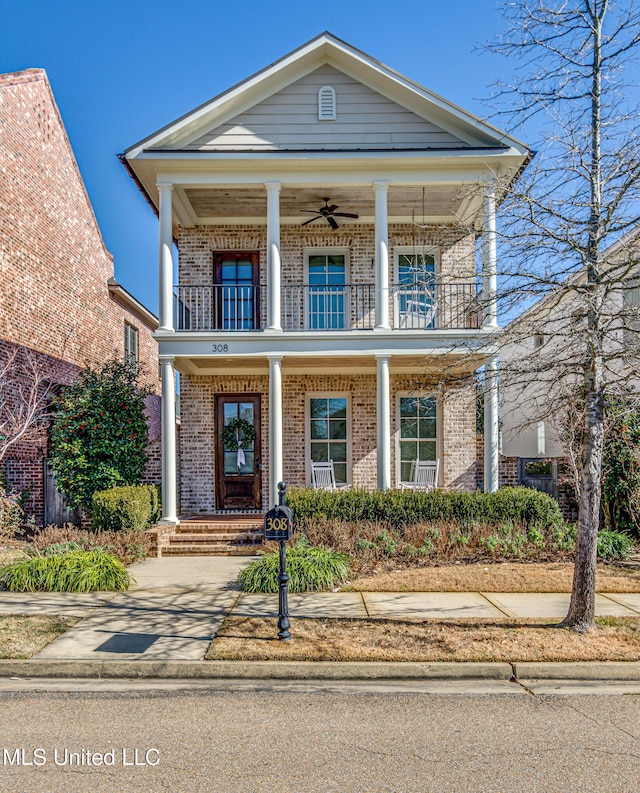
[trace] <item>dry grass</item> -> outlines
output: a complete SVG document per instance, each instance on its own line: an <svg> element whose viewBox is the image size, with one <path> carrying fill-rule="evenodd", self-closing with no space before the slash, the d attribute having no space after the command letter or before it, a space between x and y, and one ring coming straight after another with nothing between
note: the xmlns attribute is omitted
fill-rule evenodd
<svg viewBox="0 0 640 793"><path fill-rule="evenodd" d="M585 635L555 627L553 623L539 620L481 620L475 619L450 621L306 619L292 619L292 639L286 643L277 640L277 620L273 618L227 618L205 656L209 660L424 661L501 661L505 662L552 661L640 660L640 618L597 618L597 629Z"/></svg>
<svg viewBox="0 0 640 793"><path fill-rule="evenodd" d="M9 659L21 659L30 658L48 644L78 622L79 617L71 617L36 615L38 616L0 616L0 658Z"/></svg>
<svg viewBox="0 0 640 793"><path fill-rule="evenodd" d="M25 555L21 549L16 543L15 547L7 546L0 546L0 568L13 562L25 557ZM24 546L24 543L20 544Z"/></svg>
<svg viewBox="0 0 640 793"><path fill-rule="evenodd" d="M50 526L36 530L31 538L31 542L36 549L42 550L49 545L74 541L89 549L95 547L107 547L123 564L127 565L147 556L151 546L151 538L145 531L139 530L104 531L90 531L79 529L68 523L65 527Z"/></svg>
<svg viewBox="0 0 640 793"><path fill-rule="evenodd" d="M364 591L417 592L441 591L454 592L476 591L493 592L571 592L573 564L566 562L531 563L510 563L480 564L474 563L434 566L407 567L403 569L389 570L356 578L344 586L343 590ZM607 564L598 564L596 588L598 592L640 592L640 569L628 568Z"/></svg>

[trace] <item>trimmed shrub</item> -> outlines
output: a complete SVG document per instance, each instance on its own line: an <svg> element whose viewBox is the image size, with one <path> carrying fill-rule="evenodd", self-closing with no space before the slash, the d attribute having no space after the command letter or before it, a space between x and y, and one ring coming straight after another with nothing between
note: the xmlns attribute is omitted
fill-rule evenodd
<svg viewBox="0 0 640 793"><path fill-rule="evenodd" d="M71 550L17 561L0 570L0 585L11 591L20 592L52 591L71 592L120 591L128 589L132 578L120 561L113 555L102 549L95 549L91 551Z"/></svg>
<svg viewBox="0 0 640 793"><path fill-rule="evenodd" d="M349 572L349 558L345 555L326 548L311 546L305 537L300 536L294 545L287 550L287 572L290 577L289 584L289 591L296 592L332 590L347 580ZM238 575L238 582L244 592L277 593L279 588L277 577L279 573L279 549L277 548L268 552L258 560L253 562Z"/></svg>
<svg viewBox="0 0 640 793"><path fill-rule="evenodd" d="M287 494L287 503L293 510L297 520L308 518L356 522L382 522L398 530L417 523L456 522L464 526L476 524L501 525L508 521L545 532L564 523L558 504L550 495L529 488L519 487L505 487L494 493L451 491L438 490L426 492L405 491L367 491L359 489L332 492L319 490L290 488Z"/></svg>
<svg viewBox="0 0 640 793"><path fill-rule="evenodd" d="M606 530L602 530L598 532L597 541L597 553L599 558L606 561L625 558L629 556L633 549L633 542L629 536L622 533Z"/></svg>
<svg viewBox="0 0 640 793"><path fill-rule="evenodd" d="M93 529L112 531L149 528L157 519L159 512L159 490L157 486L151 485L132 485L112 488L94 493L92 499L91 521Z"/></svg>

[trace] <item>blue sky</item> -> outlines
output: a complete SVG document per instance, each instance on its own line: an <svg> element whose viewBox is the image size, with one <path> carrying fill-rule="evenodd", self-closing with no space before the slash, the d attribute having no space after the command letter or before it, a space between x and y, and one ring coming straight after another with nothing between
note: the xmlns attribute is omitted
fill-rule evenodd
<svg viewBox="0 0 640 793"><path fill-rule="evenodd" d="M509 67L501 58L478 49L502 30L502 19L497 0L409 0L396 4L380 0L314 3L285 0L277 3L261 0L228 2L193 0L104 0L98 3L58 0L14 0L4 5L0 30L0 73L42 66L47 72L108 249L114 254L116 279L152 310L157 311L157 220L115 156L127 147L326 30L476 114L485 116L488 85Z"/></svg>

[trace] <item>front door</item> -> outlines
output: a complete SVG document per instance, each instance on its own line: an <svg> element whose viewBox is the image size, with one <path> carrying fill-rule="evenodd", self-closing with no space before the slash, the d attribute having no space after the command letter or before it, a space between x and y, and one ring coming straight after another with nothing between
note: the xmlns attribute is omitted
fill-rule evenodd
<svg viewBox="0 0 640 793"><path fill-rule="evenodd" d="M260 417L260 395L224 395L216 396L216 439L215 443L216 489L216 505L218 509L261 509Z"/></svg>
<svg viewBox="0 0 640 793"><path fill-rule="evenodd" d="M215 329L239 331L260 329L260 321L259 253L255 251L228 251L214 253L214 292L215 296L213 308L214 314L214 325Z"/></svg>

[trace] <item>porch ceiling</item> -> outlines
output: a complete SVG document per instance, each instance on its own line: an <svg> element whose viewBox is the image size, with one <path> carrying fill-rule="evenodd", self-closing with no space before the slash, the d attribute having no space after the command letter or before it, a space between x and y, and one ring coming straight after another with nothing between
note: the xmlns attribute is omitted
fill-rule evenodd
<svg viewBox="0 0 640 793"><path fill-rule="evenodd" d="M390 220L405 221L413 219L420 221L454 222L468 213L468 207L473 197L468 186L456 185L433 185L425 187L397 186L391 185L388 194L388 215ZM189 206L195 225L229 222L266 222L267 204L264 185L254 187L230 188L198 187L186 187L183 191L183 200ZM373 223L375 214L374 192L371 186L353 187L328 187L290 188L283 186L280 196L281 223L293 224L305 222L313 216L301 210L319 210L327 197L331 205L337 205L340 212L359 214L359 219L338 218L339 224ZM318 221L315 225L327 225Z"/></svg>
<svg viewBox="0 0 640 793"><path fill-rule="evenodd" d="M336 376L369 375L376 376L376 359L374 355L359 355L357 356L285 356L282 360L282 376L293 375L331 375ZM195 357L179 356L175 358L175 366L181 373L193 375L215 376L237 376L258 375L269 376L269 363L266 357L237 358L227 357ZM432 379L437 375L444 377L468 374L482 365L483 361L479 358L473 361L467 360L463 363L457 356L441 355L436 358L415 354L390 357L389 369L391 374L401 374L414 376L418 379L427 376Z"/></svg>

